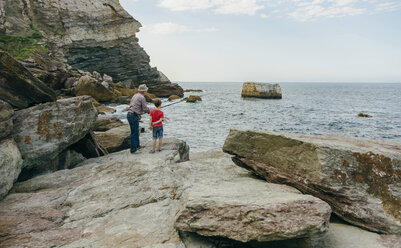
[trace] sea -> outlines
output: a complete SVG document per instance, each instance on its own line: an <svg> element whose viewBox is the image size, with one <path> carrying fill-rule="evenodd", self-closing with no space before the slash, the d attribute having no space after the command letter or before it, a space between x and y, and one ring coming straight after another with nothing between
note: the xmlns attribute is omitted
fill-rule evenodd
<svg viewBox="0 0 401 248"><path fill-rule="evenodd" d="M188 143L192 152L197 152L211 150L221 150L230 129L271 131L285 133L313 134L317 135L328 134L370 139L389 140L401 142L401 84L395 83L280 83L283 98L279 100L269 99L241 98L242 83L216 82L182 82L178 83L185 89L195 89L200 90L204 92L188 92L184 95L198 95L202 98L201 102L191 103L181 102L162 108L168 120L164 124L164 137L173 137L184 140ZM126 114L124 110L128 105L113 106L118 111L112 115L126 121ZM148 115L144 115L142 126L148 127ZM370 114L371 118L358 117L359 113ZM175 102L168 102L167 99L162 99L164 106ZM153 103L148 105L153 108Z"/></svg>

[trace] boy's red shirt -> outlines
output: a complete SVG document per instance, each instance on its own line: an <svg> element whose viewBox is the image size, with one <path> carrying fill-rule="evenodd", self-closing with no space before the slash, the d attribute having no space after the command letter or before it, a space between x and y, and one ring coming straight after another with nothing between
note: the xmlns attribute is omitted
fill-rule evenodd
<svg viewBox="0 0 401 248"><path fill-rule="evenodd" d="M152 122L156 122L162 118L164 118L164 114L163 111L157 109L153 109L150 111L150 115L152 118ZM163 123L161 122L159 123L154 125L154 127L161 126L163 126Z"/></svg>

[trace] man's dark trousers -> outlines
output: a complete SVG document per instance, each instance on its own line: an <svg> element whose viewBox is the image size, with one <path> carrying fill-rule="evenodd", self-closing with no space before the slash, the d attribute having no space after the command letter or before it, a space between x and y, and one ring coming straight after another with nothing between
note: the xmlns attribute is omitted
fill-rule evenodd
<svg viewBox="0 0 401 248"><path fill-rule="evenodd" d="M127 116L128 121L130 126L131 134L130 136L131 144L130 150L131 152L132 153L136 152L137 148L140 146L139 135L139 120L137 115L132 113L128 113Z"/></svg>

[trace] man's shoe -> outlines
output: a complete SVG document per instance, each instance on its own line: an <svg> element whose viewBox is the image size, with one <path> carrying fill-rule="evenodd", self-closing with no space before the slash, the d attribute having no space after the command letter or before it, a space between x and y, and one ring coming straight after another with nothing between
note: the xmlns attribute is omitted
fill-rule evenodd
<svg viewBox="0 0 401 248"><path fill-rule="evenodd" d="M145 147L143 146L138 146L137 149L141 149Z"/></svg>
<svg viewBox="0 0 401 248"><path fill-rule="evenodd" d="M134 154L138 151L133 151L132 153L132 151L129 153Z"/></svg>

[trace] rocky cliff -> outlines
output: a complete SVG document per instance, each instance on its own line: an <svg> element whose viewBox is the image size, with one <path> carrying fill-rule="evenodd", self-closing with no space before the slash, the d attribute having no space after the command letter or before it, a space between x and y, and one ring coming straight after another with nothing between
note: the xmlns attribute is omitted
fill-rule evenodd
<svg viewBox="0 0 401 248"><path fill-rule="evenodd" d="M46 45L54 57L61 58L74 68L80 69L91 72L96 71L111 75L115 81L132 80L135 85L146 83L151 86L168 83L168 79L160 74L156 68L149 66L150 58L139 44L136 35L142 25L126 12L121 6L118 0L12 0L0 0L0 36L7 37L28 37L33 39L44 37Z"/></svg>

